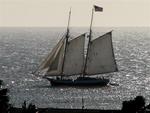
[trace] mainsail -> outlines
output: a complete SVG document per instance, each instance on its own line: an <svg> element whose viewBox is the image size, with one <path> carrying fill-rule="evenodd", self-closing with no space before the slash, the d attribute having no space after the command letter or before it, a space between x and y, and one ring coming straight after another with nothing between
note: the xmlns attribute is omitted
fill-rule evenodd
<svg viewBox="0 0 150 113"><path fill-rule="evenodd" d="M102 36L101 36L90 42L89 51L87 58L87 62L85 71L86 75L92 75L106 73L113 72L117 71L117 66L115 61L113 49L112 42L112 34L113 33L109 32L107 33Z"/></svg>
<svg viewBox="0 0 150 113"><path fill-rule="evenodd" d="M64 61L63 74L64 75L74 75L81 74L83 69L84 61L84 50L85 38L85 34L83 34L74 39L68 42L67 48Z"/></svg>

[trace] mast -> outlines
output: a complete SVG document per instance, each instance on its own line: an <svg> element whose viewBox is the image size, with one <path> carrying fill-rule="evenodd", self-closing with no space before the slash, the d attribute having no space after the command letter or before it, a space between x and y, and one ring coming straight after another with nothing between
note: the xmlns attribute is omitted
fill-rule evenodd
<svg viewBox="0 0 150 113"><path fill-rule="evenodd" d="M82 94L82 110L83 110L85 106L84 105L84 99Z"/></svg>
<svg viewBox="0 0 150 113"><path fill-rule="evenodd" d="M83 72L82 76L84 77L86 73L85 72L85 71L87 64L88 57L90 45L91 44L92 32L92 26L93 20L94 10L94 6L92 9L91 20L90 27L89 34L88 38L89 37L87 51L85 61L84 67L83 68Z"/></svg>
<svg viewBox="0 0 150 113"><path fill-rule="evenodd" d="M68 43L69 33L70 20L71 14L71 8L70 8L68 20L67 31L66 35L65 39L66 37L65 44L64 56L63 60L62 67L61 80L63 76L62 77L63 73L64 65L66 53Z"/></svg>

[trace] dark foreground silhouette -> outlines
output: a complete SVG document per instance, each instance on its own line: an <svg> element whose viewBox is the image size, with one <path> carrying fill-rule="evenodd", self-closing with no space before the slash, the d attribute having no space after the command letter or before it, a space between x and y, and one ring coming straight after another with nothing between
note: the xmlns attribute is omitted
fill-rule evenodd
<svg viewBox="0 0 150 113"><path fill-rule="evenodd" d="M0 113L8 113L10 109L11 105L9 103L9 98L7 94L8 93L8 89L2 89L1 87L0 92ZM3 83L2 79L1 81L0 79L0 88Z"/></svg>
<svg viewBox="0 0 150 113"><path fill-rule="evenodd" d="M0 113L150 113L150 104L146 106L145 103L145 98L142 96L137 96L135 99L127 101L123 101L122 105L122 109L120 110L108 110L92 109L69 109L53 108L36 108L36 106L32 104L27 105L26 101L24 101L23 105L22 103L22 108L16 108L12 106L9 102L9 98L7 92L8 94L8 89L5 88L1 88L2 83L3 84L2 80L0 80Z"/></svg>
<svg viewBox="0 0 150 113"><path fill-rule="evenodd" d="M140 96L137 96L134 100L126 101L123 102L122 108L122 112L125 113L145 113L146 110L145 101L144 97Z"/></svg>

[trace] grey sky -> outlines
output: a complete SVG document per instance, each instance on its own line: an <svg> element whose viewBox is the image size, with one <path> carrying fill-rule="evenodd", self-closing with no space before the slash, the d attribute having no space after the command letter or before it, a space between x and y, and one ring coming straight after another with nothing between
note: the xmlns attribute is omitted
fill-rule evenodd
<svg viewBox="0 0 150 113"><path fill-rule="evenodd" d="M150 28L150 0L0 0L0 26L22 26L26 27L41 26L45 26L49 27L54 26L66 26L67 24L69 8L72 7L71 26L79 26L83 27L85 26L89 26L90 23L91 13L92 6L95 4L99 6L103 7L104 11L102 12L95 12L94 15L94 21L93 26L149 26Z"/></svg>

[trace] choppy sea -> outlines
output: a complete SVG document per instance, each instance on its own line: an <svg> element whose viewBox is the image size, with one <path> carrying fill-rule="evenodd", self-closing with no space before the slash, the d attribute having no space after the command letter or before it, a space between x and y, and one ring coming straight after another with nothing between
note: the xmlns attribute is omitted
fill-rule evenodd
<svg viewBox="0 0 150 113"><path fill-rule="evenodd" d="M150 27L124 27L106 28L102 27L93 29L93 37L98 37L96 36L102 35L107 32L113 30L113 42L114 50L119 72L112 73L108 75L112 83L120 84L118 86L114 86L110 85L105 87L83 87L51 87L48 81L44 79L32 75L32 72L35 71L40 63L55 45L58 41L63 35L66 29L64 28L10 28L4 27L0 29L0 79L4 80L4 87L9 88L10 103L20 108L25 99L29 103L35 104L39 107L72 108L82 108L82 97L84 100L84 104L85 108L118 109L122 108L122 101L132 99L137 96L141 95L145 97L148 104L150 101ZM88 32L88 28L71 28L71 32L72 38L84 32Z"/></svg>

